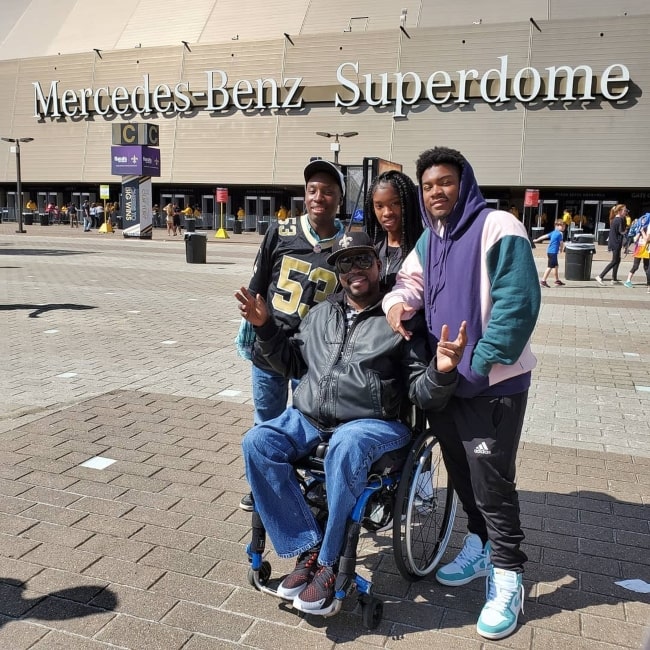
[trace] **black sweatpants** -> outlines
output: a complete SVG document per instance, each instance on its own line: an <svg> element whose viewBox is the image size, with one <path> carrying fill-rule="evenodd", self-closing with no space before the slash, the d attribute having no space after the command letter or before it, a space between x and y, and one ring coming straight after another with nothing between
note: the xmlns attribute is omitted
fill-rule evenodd
<svg viewBox="0 0 650 650"><path fill-rule="evenodd" d="M519 502L515 484L515 462L527 401L528 391L518 394L501 397L452 398L444 412L430 414L431 428L439 440L445 464L468 519L468 530L480 536L484 543L489 539L491 546L491 559L495 567L522 572L527 556L519 547L525 536L521 528Z"/></svg>

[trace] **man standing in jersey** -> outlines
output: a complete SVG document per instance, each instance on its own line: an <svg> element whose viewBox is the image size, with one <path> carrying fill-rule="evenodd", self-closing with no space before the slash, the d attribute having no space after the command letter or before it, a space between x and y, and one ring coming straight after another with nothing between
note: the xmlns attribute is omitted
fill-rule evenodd
<svg viewBox="0 0 650 650"><path fill-rule="evenodd" d="M296 333L300 323L311 307L322 301L336 289L338 281L334 269L327 261L335 240L344 230L343 225L335 218L345 195L345 179L338 167L329 161L318 159L310 162L304 169L306 214L290 217L269 227L255 259L253 274L247 290L254 296L260 295L264 298L274 322L289 337ZM254 405L254 424L258 425L279 416L286 409L288 397L288 380L272 369L255 343L252 352L252 389ZM245 495L239 506L246 510L253 510L250 495Z"/></svg>
<svg viewBox="0 0 650 650"><path fill-rule="evenodd" d="M537 365L529 344L539 311L541 294L529 239L523 225L508 212L488 209L468 161L457 151L441 146L421 153L416 163L417 180L420 187L420 205L426 228L398 274L394 290L384 298L383 306L392 329L409 338L402 322L424 307L432 350L436 349L437 333L444 322L454 331L463 319L467 321L467 348L458 369L460 382L445 411L431 419L449 474L468 518L468 530L462 550L453 561L437 570L436 579L445 586L457 587L487 575L487 598L477 623L477 632L485 638L500 639L514 632L523 600L522 572L527 557L520 547L524 538L515 483L515 460L523 423L532 369Z"/></svg>

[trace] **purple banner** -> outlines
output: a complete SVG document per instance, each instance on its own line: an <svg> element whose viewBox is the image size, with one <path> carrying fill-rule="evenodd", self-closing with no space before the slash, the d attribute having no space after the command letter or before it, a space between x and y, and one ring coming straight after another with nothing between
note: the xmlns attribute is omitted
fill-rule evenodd
<svg viewBox="0 0 650 650"><path fill-rule="evenodd" d="M111 173L114 175L132 175L160 177L160 152L158 148L139 145L132 145L128 146L111 146Z"/></svg>

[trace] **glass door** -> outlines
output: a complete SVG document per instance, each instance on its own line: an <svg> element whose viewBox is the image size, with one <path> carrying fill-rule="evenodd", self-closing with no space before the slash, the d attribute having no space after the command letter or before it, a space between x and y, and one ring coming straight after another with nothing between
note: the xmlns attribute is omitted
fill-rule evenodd
<svg viewBox="0 0 650 650"><path fill-rule="evenodd" d="M559 204L557 200L541 200L539 203L537 221L537 226L543 228L545 233L553 230L555 222L558 218L559 214Z"/></svg>
<svg viewBox="0 0 650 650"><path fill-rule="evenodd" d="M603 201L601 205L601 213L597 228L598 230L609 229L609 216L610 210L618 203L615 201Z"/></svg>
<svg viewBox="0 0 650 650"><path fill-rule="evenodd" d="M258 217L260 212L259 197L255 196L245 196L245 212L244 229L248 231L255 231Z"/></svg>
<svg viewBox="0 0 650 650"><path fill-rule="evenodd" d="M585 233L595 233L595 229L600 220L601 210L601 202L597 200L583 200L581 204L581 213L574 218L574 223L577 228L581 228Z"/></svg>
<svg viewBox="0 0 650 650"><path fill-rule="evenodd" d="M275 215L275 197L259 197L259 203L260 213L258 221L268 223L272 222L277 222L277 218Z"/></svg>
<svg viewBox="0 0 650 650"><path fill-rule="evenodd" d="M219 216L215 211L215 197L211 194L206 195L202 195L201 200L202 223L204 228L218 229L218 225L217 220Z"/></svg>
<svg viewBox="0 0 650 650"><path fill-rule="evenodd" d="M304 196L291 197L290 212L290 216L298 217L304 213Z"/></svg>

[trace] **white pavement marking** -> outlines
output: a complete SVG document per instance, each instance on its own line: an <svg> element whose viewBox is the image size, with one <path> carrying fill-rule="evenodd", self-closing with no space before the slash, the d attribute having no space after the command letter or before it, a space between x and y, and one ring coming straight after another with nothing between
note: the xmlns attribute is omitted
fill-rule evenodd
<svg viewBox="0 0 650 650"><path fill-rule="evenodd" d="M70 378L75 377L79 374L78 373L72 372L65 372L67 373L63 373L56 376L59 378Z"/></svg>
<svg viewBox="0 0 650 650"><path fill-rule="evenodd" d="M233 397L238 396L242 394L242 391L234 390L230 389L226 389L216 394L219 396L226 397Z"/></svg>
<svg viewBox="0 0 650 650"><path fill-rule="evenodd" d="M117 461L106 457L97 456L90 459L80 464L79 466L94 469L103 470L111 465Z"/></svg>
<svg viewBox="0 0 650 650"><path fill-rule="evenodd" d="M635 389L638 391L643 392L650 392L650 386L647 386L635 385Z"/></svg>
<svg viewBox="0 0 650 650"><path fill-rule="evenodd" d="M140 310L131 310L126 313L133 314L139 314L140 312Z"/></svg>
<svg viewBox="0 0 650 650"><path fill-rule="evenodd" d="M60 331L57 329L49 329L51 330L46 330L42 333L47 334L52 334L57 333Z"/></svg>
<svg viewBox="0 0 650 650"><path fill-rule="evenodd" d="M173 340L166 340L161 342L163 343L161 344L168 345L172 345L177 343L177 341Z"/></svg>

